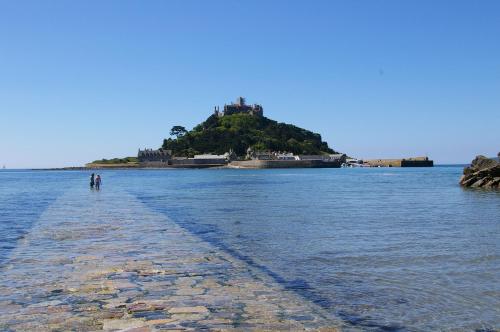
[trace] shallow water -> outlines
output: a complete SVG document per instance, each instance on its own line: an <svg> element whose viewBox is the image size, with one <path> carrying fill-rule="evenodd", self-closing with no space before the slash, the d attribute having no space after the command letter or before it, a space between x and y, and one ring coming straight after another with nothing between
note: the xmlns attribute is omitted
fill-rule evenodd
<svg viewBox="0 0 500 332"><path fill-rule="evenodd" d="M323 169L271 170L187 170L103 171L103 191L124 191L149 208L164 215L199 239L257 269L307 301L321 306L335 319L340 318L348 325L369 330L490 330L500 328L500 199L500 193L477 190L465 190L456 185L462 169L458 167L437 167L421 169ZM59 197L69 190L87 186L87 172L0 171L0 234L4 240L0 248L0 264L7 264L11 253L32 229L40 215Z"/></svg>

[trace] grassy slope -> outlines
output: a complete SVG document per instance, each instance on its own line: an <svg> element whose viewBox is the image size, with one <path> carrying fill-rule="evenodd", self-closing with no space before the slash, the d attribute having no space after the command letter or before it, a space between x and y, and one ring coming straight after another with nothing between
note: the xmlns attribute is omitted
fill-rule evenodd
<svg viewBox="0 0 500 332"><path fill-rule="evenodd" d="M127 157L123 158L119 158L107 159L96 160L90 163L86 164L86 167L95 167L102 168L111 167L109 168L116 167L134 167L138 166L138 161L137 157Z"/></svg>

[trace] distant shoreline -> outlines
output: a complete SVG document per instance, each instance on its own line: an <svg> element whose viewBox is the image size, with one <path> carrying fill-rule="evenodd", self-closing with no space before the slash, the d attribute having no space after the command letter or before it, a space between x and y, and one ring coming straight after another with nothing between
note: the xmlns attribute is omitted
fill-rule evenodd
<svg viewBox="0 0 500 332"><path fill-rule="evenodd" d="M81 166L82 167L77 166L71 167L37 168L30 168L8 169L3 169L3 171L21 170L42 171L81 171L104 170L108 169L111 170L175 170L198 169L233 169L237 170L246 169L259 169L257 168L240 168L224 166L210 167L203 168L173 167L115 167L111 166L99 168L97 167L92 167L92 168ZM434 167L461 167L461 168L469 166L471 164L435 164ZM362 169L369 168L367 169L380 168L390 168L397 169L402 167L365 167ZM310 168L308 167L304 167L301 169ZM284 168L274 168L277 169L286 169Z"/></svg>

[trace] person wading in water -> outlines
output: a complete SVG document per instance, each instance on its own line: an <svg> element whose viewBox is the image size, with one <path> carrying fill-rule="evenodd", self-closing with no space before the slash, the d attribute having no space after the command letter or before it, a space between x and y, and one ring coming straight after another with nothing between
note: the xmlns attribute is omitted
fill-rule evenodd
<svg viewBox="0 0 500 332"><path fill-rule="evenodd" d="M102 182L100 175L97 175L95 182L96 188L98 191L100 188L100 186Z"/></svg>
<svg viewBox="0 0 500 332"><path fill-rule="evenodd" d="M90 185L91 189L93 188L95 183L94 178L94 173L92 173L90 179Z"/></svg>

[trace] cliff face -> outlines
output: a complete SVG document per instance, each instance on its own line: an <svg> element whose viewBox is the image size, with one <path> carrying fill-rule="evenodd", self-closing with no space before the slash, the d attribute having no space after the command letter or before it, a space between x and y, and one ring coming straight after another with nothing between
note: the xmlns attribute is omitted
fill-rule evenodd
<svg viewBox="0 0 500 332"><path fill-rule="evenodd" d="M463 175L460 180L460 184L465 187L480 188L485 188L500 189L500 163L493 159L487 158L483 156L477 156L472 162L470 167L464 168Z"/></svg>

